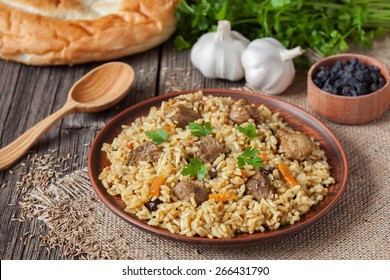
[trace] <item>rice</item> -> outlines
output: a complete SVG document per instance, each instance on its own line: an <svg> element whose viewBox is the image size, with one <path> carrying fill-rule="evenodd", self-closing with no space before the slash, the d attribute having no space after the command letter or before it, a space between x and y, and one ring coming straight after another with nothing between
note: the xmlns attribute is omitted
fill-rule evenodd
<svg viewBox="0 0 390 280"><path fill-rule="evenodd" d="M99 178L109 194L115 196L119 194L126 205L125 211L138 217L152 226L166 229L173 233L189 236L198 236L210 238L230 238L239 233L252 233L278 229L283 225L296 223L314 205L325 198L328 192L328 186L336 182L330 175L330 168L326 156L319 143L313 140L315 150L303 161L291 161L279 150L276 132L282 128L289 128L278 115L263 105L258 106L262 122L256 125L257 132L260 136L249 141L228 118L230 106L236 101L228 97L203 96L202 91L176 97L175 101L202 113L202 119L197 120L198 123L210 122L214 138L225 146L225 153L221 154L212 164L204 164L209 171L213 168L218 172L214 180L206 173L203 183L214 194L231 192L236 198L225 202L217 202L213 199L206 200L198 206L193 197L186 201L179 200L170 192L181 180L189 180L188 176L180 174L187 163L188 155L196 154L197 148L194 144L199 138L191 134L190 130L176 127L169 131L169 140L159 145L163 151L156 163L139 161L134 167L126 164L127 156L131 150L150 140L144 132L173 125L172 115L163 114L168 102L163 102L160 108L153 107L147 116L138 117L132 124L124 126L122 132L109 144L104 144L102 150L106 152L111 164L104 168ZM246 174L244 178L242 171L237 165L237 157L243 153L248 145L266 154L267 160L265 167L269 172L270 184L275 193L267 199L256 200L250 195L245 194L245 182L259 169L248 164L244 168ZM154 179L161 174L167 175L158 197L149 197L149 189ZM292 187L287 184L276 167L281 162L286 165L298 184ZM151 211L143 204L156 199L161 201L156 211ZM248 122L255 123L250 119Z"/></svg>

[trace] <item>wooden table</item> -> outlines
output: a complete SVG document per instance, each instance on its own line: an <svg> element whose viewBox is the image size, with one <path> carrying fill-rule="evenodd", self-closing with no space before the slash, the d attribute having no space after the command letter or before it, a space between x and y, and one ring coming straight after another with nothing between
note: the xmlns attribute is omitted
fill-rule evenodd
<svg viewBox="0 0 390 280"><path fill-rule="evenodd" d="M384 149L389 138L390 110L369 124L355 126L338 125L320 118L338 137L346 151L349 162L349 187L338 206L323 221L298 235L268 246L255 246L247 251L248 255L239 255L243 258L263 259L268 258L276 259L281 257L296 259L340 259L388 259L389 241L387 206L390 182L388 175L388 150ZM133 66L136 74L136 82L130 94L114 108L97 114L79 114L68 116L47 132L44 136L31 150L32 154L45 155L50 150L55 150L54 156L59 158L71 155L65 175L86 166L90 145L98 131L114 116L126 108L143 100L172 91L207 88L243 88L243 81L235 83L221 80L206 79L190 64L188 51L180 52L175 51L171 40L157 48L141 54L120 60ZM0 60L0 147L4 147L36 123L57 110L65 103L68 91L74 82L87 72L101 63L93 63L79 66L35 67ZM15 168L22 163L28 167L30 162L25 156L9 169L0 172L0 259L61 259L59 248L50 249L39 246L39 236L47 231L44 223L35 219L20 223L19 197L17 183L20 179ZM312 113L306 101L306 72L297 72L293 85L284 93L276 97L294 104ZM376 43L373 50L364 54L378 58L390 68L389 50L390 40L388 36ZM210 251L206 254L199 255L195 258L213 259L236 258L240 250ZM187 248L182 249L175 247L176 252L186 254Z"/></svg>
<svg viewBox="0 0 390 280"><path fill-rule="evenodd" d="M242 83L234 83L226 81L206 79L190 64L188 51L178 52L174 49L172 40L147 52L120 60L127 63L134 68L136 75L136 81L129 95L114 108L95 114L78 114L67 116L47 132L36 145L32 147L31 152L44 155L50 150L56 150L55 156L65 157L69 154L78 156L73 158L68 173L85 166L90 144L99 130L114 116L126 108L143 100L166 93L183 89L191 89L221 87L221 88L242 87ZM0 102L1 106L0 115L0 146L4 147L11 142L36 123L57 110L65 103L71 85L87 72L101 63L92 63L78 66L34 67L0 60ZM28 166L30 162L24 157L8 169L0 172L0 214L0 255L1 259L59 259L59 249L48 250L43 247L39 247L39 235L42 230L40 222L35 220L30 223L24 223L16 220L20 215L16 183L20 178L13 170L17 165L22 163ZM23 238L27 233L31 238Z"/></svg>

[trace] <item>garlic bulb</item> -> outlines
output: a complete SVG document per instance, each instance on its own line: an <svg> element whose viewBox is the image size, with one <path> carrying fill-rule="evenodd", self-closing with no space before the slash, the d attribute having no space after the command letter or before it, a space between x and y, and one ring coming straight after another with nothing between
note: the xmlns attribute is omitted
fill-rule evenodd
<svg viewBox="0 0 390 280"><path fill-rule="evenodd" d="M217 31L203 34L191 50L191 61L195 67L199 69L204 76L210 78L218 78L227 79L232 81L241 80L244 76L244 71L241 62L241 55L249 43L249 40L236 31L231 31L231 25L229 21L223 20L218 22Z"/></svg>
<svg viewBox="0 0 390 280"><path fill-rule="evenodd" d="M244 52L243 52L241 61L245 71L245 77L247 84L267 94L278 94L286 90L287 88L292 82L295 75L295 69L292 59L300 55L303 52L299 46L288 51L280 42L273 38L263 38L252 41Z"/></svg>

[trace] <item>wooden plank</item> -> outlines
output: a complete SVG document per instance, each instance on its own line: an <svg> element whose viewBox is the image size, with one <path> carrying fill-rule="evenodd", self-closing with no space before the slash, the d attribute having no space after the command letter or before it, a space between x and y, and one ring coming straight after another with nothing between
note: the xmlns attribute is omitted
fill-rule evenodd
<svg viewBox="0 0 390 280"><path fill-rule="evenodd" d="M66 101L68 91L75 81L94 67L102 63L93 63L77 66L41 67L27 66L15 63L0 61L0 103L2 107L0 114L0 131L2 147L9 143L34 124L60 108ZM159 57L159 47L144 53L120 60L133 66L136 74L136 81L130 94L114 108L95 114L77 114L65 117L63 121L53 127L43 137L32 149L33 153L44 154L50 149L57 149L56 156L63 157L68 154L77 155L70 163L69 173L86 165L89 146L96 134L105 123L115 115L126 108L140 101L154 96L157 88ZM0 185L6 184L6 188L0 189L0 247L0 259L60 259L60 249L54 249L50 251L43 247L39 247L38 237L41 231L42 222L35 220L28 222L11 221L12 216L19 213L18 205L19 199L17 195L15 185L19 177L9 173L9 170L0 171ZM19 239L26 233L35 236L25 242ZM29 165L25 157L17 163L23 162Z"/></svg>
<svg viewBox="0 0 390 280"><path fill-rule="evenodd" d="M0 115L0 119L3 120L0 124L0 145L2 145L5 130L4 127L5 123L3 122L9 117L9 113L12 101L14 96L14 92L17 84L21 69L21 65L16 63L8 62L4 62L0 64L0 73L2 73L0 76L0 102L1 106Z"/></svg>
<svg viewBox="0 0 390 280"><path fill-rule="evenodd" d="M56 88L56 80L52 79L51 68L41 68L22 65L18 78L18 83L14 86L14 95L5 98L13 98L9 103L7 119L3 120L4 124L2 136L2 146L11 142L17 137L34 124L52 112L56 98L56 94L46 94ZM1 199L1 207L6 207L2 209L1 223L8 226L5 236L5 239L1 241L6 246L3 246L5 259L20 259L27 247L21 239L25 233L29 231L30 225L26 223L20 223L11 219L19 217L18 208L18 199L15 186L18 177L13 174L5 173L9 176L3 176L7 182L7 188L3 190L6 192ZM37 150L38 145L34 145L33 150ZM5 92L13 90L12 88L8 88ZM2 71L7 72L7 66Z"/></svg>
<svg viewBox="0 0 390 280"><path fill-rule="evenodd" d="M178 51L174 49L174 45L172 39L163 45L161 60L160 74L159 81L159 87L158 94L161 95L166 93L175 92L182 90L193 89L199 89L204 87L204 78L198 70L194 68L190 61L189 56L189 51Z"/></svg>
<svg viewBox="0 0 390 280"><path fill-rule="evenodd" d="M159 89L158 91L159 95L171 92L175 92L183 90L195 90L205 88L237 88L243 86L243 81L234 82L218 79L213 79L205 78L198 69L193 66L190 59L190 50L178 51L174 48L173 39L163 45L163 49L161 59L161 68L159 82Z"/></svg>

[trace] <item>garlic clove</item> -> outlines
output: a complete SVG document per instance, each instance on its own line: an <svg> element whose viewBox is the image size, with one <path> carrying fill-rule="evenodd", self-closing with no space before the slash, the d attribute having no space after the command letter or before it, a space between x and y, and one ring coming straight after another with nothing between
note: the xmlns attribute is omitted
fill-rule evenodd
<svg viewBox="0 0 390 280"><path fill-rule="evenodd" d="M231 26L229 21L224 20L218 22L218 27L216 32L210 32L203 35L200 38L191 50L190 57L191 61L196 68L199 69L203 76L210 78L220 78L235 81L242 79L244 76L244 70L241 64L241 55L249 43L249 40L244 37L239 33L235 31L231 31Z"/></svg>
<svg viewBox="0 0 390 280"><path fill-rule="evenodd" d="M301 47L297 47L291 50L287 50L280 42L273 38L264 38L260 39L257 39L250 43L246 50L242 53L241 61L245 71L245 78L249 86L257 89L267 94L278 94L286 90L291 84L295 75L295 69L292 59L302 53Z"/></svg>

